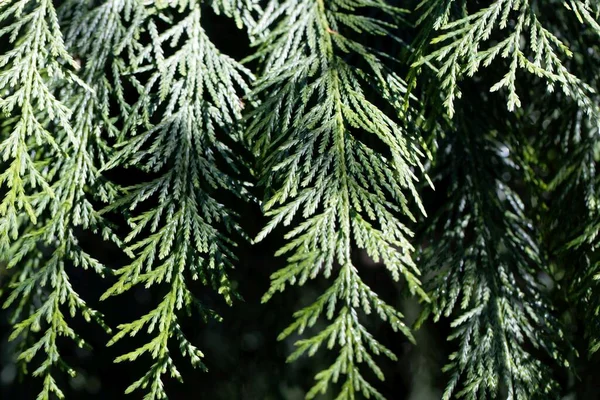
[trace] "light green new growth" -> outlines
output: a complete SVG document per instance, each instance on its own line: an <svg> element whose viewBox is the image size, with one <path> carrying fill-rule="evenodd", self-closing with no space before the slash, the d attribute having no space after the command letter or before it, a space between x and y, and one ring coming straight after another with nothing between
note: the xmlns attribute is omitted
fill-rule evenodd
<svg viewBox="0 0 600 400"><path fill-rule="evenodd" d="M275 190L262 206L270 220L256 239L261 240L278 225L293 227L285 236L288 243L276 253L287 256L287 266L273 274L271 287L262 300L267 301L275 292L284 290L286 285L303 284L321 274L331 280L331 286L311 305L294 314L295 321L278 337L282 339L296 332L302 334L324 318L326 327L296 343L297 349L288 359L293 361L304 354L313 355L320 347L337 348L337 355L332 365L315 376L316 383L306 396L310 399L327 391L333 383L341 383L337 400L354 399L361 393L368 398L383 399L382 395L365 378L364 369L369 369L382 381L384 377L375 357L381 354L395 360L395 355L369 333L360 315L374 313L412 340L412 336L399 311L382 300L362 279L352 257L352 249L364 249L373 260L384 263L394 280L405 279L410 291L427 300L418 278L419 272L411 258L410 230L400 221L401 215L413 219L408 202L421 203L415 190L416 173L423 173L418 158L421 152L414 140L399 123L391 119L365 97L364 90L368 85L376 85L382 98L403 83L385 68L374 51L353 39L356 33L382 35L388 34L388 23L355 12L369 6L379 12L392 14L400 11L377 1L350 1L295 0L284 2L265 13L265 18L257 23L256 30L267 28L271 31L261 39L257 54L264 66L264 76L256 82L255 93L263 101L251 118L249 137L254 141L264 169L263 186ZM390 153L386 157L366 143L382 143ZM361 71L346 61L351 55L366 66Z"/></svg>
<svg viewBox="0 0 600 400"><path fill-rule="evenodd" d="M167 397L162 382L165 374L182 379L171 354L173 344L195 366L203 368L202 352L187 339L180 325L180 318L193 312L195 316L218 318L212 310L207 309L189 289L190 281L197 280L215 289L230 304L235 295L226 271L234 266L233 238L241 236L234 212L223 205L215 195L218 190L226 190L237 196L242 195L242 186L235 180L236 164L231 150L221 136L235 142L241 138L242 97L249 89L247 83L252 77L249 71L216 48L203 29L201 6L195 2L178 1L175 8L163 8L161 14L170 14L171 27L158 33L152 9L146 22L151 45L145 47L134 63L133 75L140 97L131 110L133 123L128 129L122 148L109 164L134 166L153 175L153 179L125 188L126 195L110 206L111 210L129 210L131 231L124 241L130 245L126 250L135 257L133 261L117 271L118 281L104 294L103 298L119 294L139 285L147 287L160 286L168 290L156 308L134 321L119 325L118 332L109 344L144 331L151 338L145 345L117 358L117 362L134 360L146 353L152 357L153 363L148 372L127 389L128 393L140 388L146 392L145 399L162 399ZM146 82L138 82L136 75L149 74ZM138 210L143 203L145 211Z"/></svg>

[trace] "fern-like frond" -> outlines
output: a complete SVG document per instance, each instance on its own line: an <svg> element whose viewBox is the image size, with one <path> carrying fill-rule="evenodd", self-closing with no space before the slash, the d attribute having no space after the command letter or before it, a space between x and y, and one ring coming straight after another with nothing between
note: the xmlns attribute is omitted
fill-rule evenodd
<svg viewBox="0 0 600 400"><path fill-rule="evenodd" d="M355 39L356 33L380 35L388 34L388 25L383 20L362 16L367 6L381 13L395 13L395 9L377 1L340 1L304 0L283 2L264 16L269 22L259 21L257 27L270 26L256 53L264 65L264 76L256 82L255 93L263 101L251 117L249 135L261 160L264 186L274 190L262 206L270 220L256 239L261 240L279 224L292 228L285 236L288 243L276 253L287 257L287 266L273 274L271 287L262 300L267 301L274 293L294 284L302 285L319 275L332 279L331 285L313 304L295 313L295 321L280 335L280 339L313 328L318 320L325 320L327 325L323 330L299 341L290 361L304 354L312 355L321 347L338 348L337 357L331 366L315 375L316 383L306 396L312 398L328 390L333 383L342 383L337 399L355 399L360 392L366 397L382 399L378 390L367 381L364 369L370 370L380 379L384 379L375 357L381 354L395 360L395 355L368 332L360 315L361 309L368 314L373 312L412 340L412 336L399 311L382 300L363 280L351 257L352 249L364 249L371 258L384 263L395 281L405 278L410 292L426 300L418 278L419 272L412 259L411 232L402 221L402 216L412 219L411 204L421 205L415 190L416 174L422 174L419 158L422 154L414 139L401 125L370 101L366 94L376 88L379 99L385 99L392 89L390 82L403 83L386 69L374 51ZM365 68L359 71L348 59L364 64ZM385 152L374 150L373 143L384 145Z"/></svg>
<svg viewBox="0 0 600 400"><path fill-rule="evenodd" d="M241 98L249 90L247 82L253 77L248 70L218 50L210 40L202 26L202 9L196 2L178 2L179 9L164 8L160 15L169 15L171 26L161 32L157 30L155 15L150 15L146 25L151 44L143 49L134 65L134 78L147 76L147 81L139 80L139 99L131 110L137 123L130 126L121 149L109 165L130 165L150 174L154 178L125 189L128 193L108 208L122 210L125 206L132 215L129 220L131 231L125 240L135 260L117 271L118 281L104 294L104 298L122 293L137 285L165 288L165 294L158 306L135 321L120 325L111 343L144 330L151 338L145 345L119 357L117 361L132 361L144 354L150 355L153 363L148 372L128 388L127 393L139 389L146 390L145 400L166 398L163 382L165 374L181 379L171 354L174 343L194 366L204 368L201 351L188 341L180 327L180 318L193 312L202 317L216 318L214 312L205 308L190 290L191 281L197 280L219 292L229 304L236 295L228 278L228 270L234 266L233 238L243 236L236 221L236 214L224 205L217 194L221 190L241 197L242 188L234 177L238 165L227 143L241 139L240 121L243 104Z"/></svg>

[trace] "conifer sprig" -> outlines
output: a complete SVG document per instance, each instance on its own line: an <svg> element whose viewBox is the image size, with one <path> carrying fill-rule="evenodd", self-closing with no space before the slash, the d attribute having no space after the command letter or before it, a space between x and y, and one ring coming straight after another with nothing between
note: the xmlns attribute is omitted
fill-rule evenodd
<svg viewBox="0 0 600 400"><path fill-rule="evenodd" d="M67 133L72 144L78 143L70 124L71 110L55 97L54 87L57 82L71 79L75 63L64 45L53 2L49 0L22 0L0 4L0 39L11 42L4 53L0 54L0 108L4 117L0 149L2 163L6 166L0 174L0 189L4 193L0 206L0 253L6 252L12 240L17 239L24 216L35 225L40 211L35 209L32 197L41 192L51 198L54 194L43 171L46 166L39 154L47 148L60 149L53 134L48 128L49 123L55 124Z"/></svg>
<svg viewBox="0 0 600 400"><path fill-rule="evenodd" d="M525 205L517 193L503 177L509 175L514 179L520 171L515 167L522 164L516 155L519 143L513 145L510 132L499 133L489 129L488 124L475 118L470 122L460 126L461 132L454 132L443 141L439 152L436 179L446 179L449 185L448 202L430 225L431 237L438 237L424 253L424 264L428 266L427 270L436 273L430 281L432 303L426 310L424 316L432 311L435 322L442 316L453 317L451 337L458 347L451 355L444 370L451 375L442 399L461 398L473 399L494 398L537 399L559 398L558 385L552 378L552 370L545 360L539 358L539 351L567 366L559 346L564 340L560 325L544 294L544 286L538 279L540 273L544 273L546 261L539 246L539 240L525 211Z"/></svg>
<svg viewBox="0 0 600 400"><path fill-rule="evenodd" d="M569 0L564 2L565 7L575 13L579 22L587 25L592 31L598 35L600 35L600 6L597 2L593 2L589 0L582 1L578 0Z"/></svg>
<svg viewBox="0 0 600 400"><path fill-rule="evenodd" d="M10 79L11 71L3 71L8 83L19 83L13 94L4 99L6 109L12 112L18 104L20 111L10 121L16 124L12 135L21 135L17 140L12 136L3 143L16 140L13 163L40 170L28 171L15 171L8 179L9 193L4 200L10 212L15 212L13 201L26 209L34 210L34 220L28 220L22 215L18 238L1 256L8 258L8 267L16 270L12 276L11 291L3 307L13 306L15 327L10 339L20 338L18 359L27 367L37 355L42 354L41 364L32 374L43 378L43 387L37 399L63 398L63 393L55 381L56 368L63 369L73 376L76 372L64 362L57 341L66 336L82 348L87 343L71 328L69 319L79 314L87 321L93 320L108 331L100 314L88 306L85 301L73 288L68 270L72 267L89 268L102 275L105 271L104 266L80 246L78 235L81 229L100 234L104 240L119 241L108 228L90 201L91 197L106 202L113 200L115 190L110 185L97 179L98 167L103 161L105 149L101 136L105 131L100 104L93 87L102 82L107 56L96 55L95 60L79 71L84 80L77 78L60 64L66 62L76 65L62 40L62 34L58 27L58 16L50 2L15 2L18 12L8 8L4 17L13 17L16 22L9 26L22 34L15 41L16 46L7 53L15 60L8 64L20 71ZM44 181L32 180L33 185L40 184L47 189L42 192L31 192L25 198L11 197L10 190L14 189L23 196L25 190L19 175L25 172ZM55 96L68 94L67 101L60 102ZM70 4L76 9L86 9L86 4ZM71 111L77 113L78 118L70 123ZM54 61L49 65L43 65L44 57ZM25 77L22 82L11 80L21 75ZM80 36L78 43L85 43L87 38ZM99 46L113 44L100 40Z"/></svg>
<svg viewBox="0 0 600 400"><path fill-rule="evenodd" d="M420 285L419 272L411 258L412 246L408 239L413 235L400 218L413 218L408 204L421 202L415 190L416 174L423 173L419 161L421 150L404 128L366 98L365 89L371 85L378 87L380 99L393 90L388 82L401 82L382 65L375 52L353 38L355 33L388 34L388 25L381 19L363 17L360 10L371 7L381 13L397 12L383 2L357 0L349 1L296 0L283 2L266 17L271 24L270 33L262 38L257 53L264 65L264 76L256 82L255 93L263 102L252 115L249 132L262 161L263 176L262 183L273 191L263 205L264 212L271 218L256 240L261 240L278 225L293 227L285 236L288 242L276 255L287 255L288 265L273 274L271 287L264 297L264 302L287 285L303 284L319 275L331 279L331 286L311 305L295 313L293 323L280 335L280 339L315 327L320 319L326 327L296 343L297 349L289 358L290 362L305 354L312 355L321 347L338 348L337 355L332 365L315 376L316 382L306 397L313 398L339 382L338 400L358 398L359 394L378 399L384 398L364 375L364 369L370 369L380 380L385 379L375 357L381 354L395 360L395 355L368 332L360 314L374 312L394 329L413 339L401 313L381 299L362 279L352 257L352 249L363 249L375 260L383 262L394 280L405 279L410 292L427 299ZM384 155L368 146L369 141L383 144L388 154ZM359 60L366 67L361 70L349 63L349 59ZM269 22L259 21L256 27L269 26Z"/></svg>
<svg viewBox="0 0 600 400"><path fill-rule="evenodd" d="M589 97L596 93L595 89L570 72L564 60L570 58L573 54L567 45L560 40L558 34L547 29L539 19L529 0L497 0L473 13L467 13L465 8L454 7L454 0L423 0L418 6L424 10L419 22L428 24L425 30L440 30L440 34L431 40L431 44L440 46L416 62L415 67L430 62L439 64L439 68L436 72L441 81L441 87L444 92L444 104L450 116L454 115L454 101L461 96L459 82L463 75L473 76L482 68L488 67L500 56L508 61L508 70L500 80L489 89L493 92L504 88L508 93L507 106L510 111L521 106L516 83L518 71L524 71L544 79L551 93L557 85L589 113L595 112L594 101ZM597 29L598 24L592 15L591 5L577 0L569 3L579 18Z"/></svg>
<svg viewBox="0 0 600 400"><path fill-rule="evenodd" d="M102 297L120 294L137 285L164 287L165 295L153 310L134 321L120 325L110 344L143 331L152 338L141 347L119 357L115 361L133 361L143 354L150 354L153 363L148 372L127 389L128 393L140 388L146 392L145 399L161 399L167 396L162 382L166 373L181 381L181 376L172 358L172 346L176 345L193 366L204 368L202 352L187 339L180 326L180 318L190 314L204 318L219 318L214 312L206 308L190 290L191 281L198 281L218 292L230 304L236 295L227 275L235 260L233 237L243 237L236 220L236 213L225 206L216 194L220 191L227 191L234 195L241 196L241 187L234 177L237 162L226 142L241 140L241 97L249 90L247 83L253 76L236 61L219 51L208 37L203 27L201 5L192 2L178 2L178 9L163 8L161 14L170 14L172 26L159 33L152 14L147 22L150 45L145 47L134 64L134 79L149 73L147 81L139 80L139 100L130 110L135 114L121 149L109 164L134 166L154 177L149 180L124 189L128 193L108 208L120 210L125 206L132 215L129 221L132 230L124 240L135 260L117 271L118 280Z"/></svg>
<svg viewBox="0 0 600 400"><path fill-rule="evenodd" d="M256 25L256 20L258 15L262 14L261 0L213 0L211 3L213 10L218 14L223 14L234 19L236 26L240 29L244 28L251 32Z"/></svg>

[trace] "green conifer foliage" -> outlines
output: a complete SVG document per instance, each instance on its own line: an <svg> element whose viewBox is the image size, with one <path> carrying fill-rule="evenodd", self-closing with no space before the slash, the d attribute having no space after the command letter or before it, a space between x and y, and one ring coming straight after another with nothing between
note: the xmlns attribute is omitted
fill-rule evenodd
<svg viewBox="0 0 600 400"><path fill-rule="evenodd" d="M188 281L197 280L219 292L229 304L236 297L226 271L234 266L235 256L232 251L233 239L243 236L239 229L234 211L225 207L214 194L220 189L227 190L240 197L244 190L234 176L237 167L231 148L217 136L222 134L237 142L241 137L240 125L242 106L241 98L247 90L252 73L213 46L202 25L202 10L196 2L179 2L175 4L158 4L161 16L170 15L172 25L161 34L156 27L157 10L148 10L147 32L152 42L137 55L132 72L140 92L138 102L130 109L130 125L120 149L108 165L130 165L155 175L153 179L125 188L125 195L112 204L109 209L126 209L131 215L128 221L132 229L124 240L133 258L132 262L116 271L119 280L104 294L104 298L122 293L137 285L166 287L167 291L160 303L152 310L135 321L119 325L118 331L109 344L144 330L151 338L145 345L117 358L117 362L135 360L146 352L152 356L153 362L147 373L128 388L127 393L139 388L147 392L146 399L166 399L162 378L164 374L181 379L170 353L173 345L195 366L204 368L202 352L186 338L179 321L182 316L191 313L206 319L216 317L190 290ZM158 201L147 210L138 211L141 204L154 198ZM139 76L149 75L145 82L135 77L139 70Z"/></svg>
<svg viewBox="0 0 600 400"><path fill-rule="evenodd" d="M244 396L248 382L240 383L240 372L220 370L241 353L239 369L263 364L274 370L255 372L273 382L256 384L259 399L285 398L294 391L307 399L338 400L420 398L419 375L428 364L429 392L442 399L595 399L600 350L600 176L600 4L590 0L89 0L0 0L0 298L0 327L9 326L9 343L0 345L0 362L9 354L27 384L4 385L11 371L0 367L0 397L49 399L78 398L76 374L86 365L77 349L87 348L91 357L127 373L118 395L148 399L182 398L172 387L192 387L196 395L218 400L232 395L199 383L226 379ZM238 328L257 314L263 340L275 331L271 351L243 349L249 333L215 327L215 320ZM150 301L121 309L110 305L130 301L142 292ZM100 384L103 399L121 378L110 378ZM267 360L282 354L295 364L286 367ZM104 341L107 346L93 349L88 344Z"/></svg>
<svg viewBox="0 0 600 400"><path fill-rule="evenodd" d="M529 345L564 363L564 355L558 346L564 346L563 333L538 278L547 266L547 260L540 246L540 238L526 212L526 207L519 195L506 181L507 174L517 175L525 173L519 151L524 145L512 126L502 125L503 132L494 129L490 119L483 120L471 115L456 124L463 132L451 132L440 144L435 179L450 185L445 204L429 227L431 233L440 232L436 243L424 250L424 260L432 271L439 271L430 282L432 301L424 316L431 312L435 321L442 316L452 317L450 338L458 343L444 369L450 372L450 380L443 395L443 399L458 398L551 398L557 392L557 385L552 376L552 371Z"/></svg>
<svg viewBox="0 0 600 400"><path fill-rule="evenodd" d="M588 109L594 107L589 95L596 91L570 72L562 60L573 56L572 52L566 44L553 32L547 29L538 17L535 6L529 0L498 0L476 11L469 11L466 2L447 0L424 0L420 5L424 10L421 21L427 21L425 32L432 29L444 32L431 40L431 44L440 46L418 61L417 65L434 60L440 64L437 74L441 79L441 89L446 91L444 103L451 117L454 113L454 99L461 96L457 81L464 75L473 76L482 67L488 67L499 56L508 60L508 69L502 78L491 87L491 91L505 89L508 93L507 108L512 111L521 105L516 86L517 72L522 70L547 80L547 90L552 91L556 85ZM571 8L582 22L589 23L594 30L598 30L598 24L592 16L593 10L589 2L572 1L564 3ZM495 37L496 31L501 31L501 36ZM456 7L456 3L462 3L460 7ZM491 36L495 39L492 45Z"/></svg>
<svg viewBox="0 0 600 400"><path fill-rule="evenodd" d="M106 268L80 247L76 231L81 229L99 232L105 240L119 241L110 232L89 200L93 196L103 201L110 201L116 192L112 186L95 179L105 153L100 136L102 122L98 117L99 102L92 87L96 82L98 70L103 67L103 57L98 57L96 64L81 68L69 53L58 25L58 16L53 4L48 1L20 1L5 5L2 15L7 24L0 32L14 43L14 48L0 56L1 72L0 89L8 93L0 100L3 110L8 114L3 127L5 134L1 146L6 169L1 176L6 189L0 211L2 232L0 252L13 271L4 307L13 306L14 330L10 338L20 340L18 359L26 366L41 352L41 361L32 374L43 378L43 387L38 399L62 398L63 394L53 377L56 368L75 373L62 359L57 341L63 336L72 340L81 348L86 342L70 326L67 318L79 314L88 321L93 320L106 330L100 314L87 306L85 301L72 287L67 270L71 266L92 269L103 275ZM70 94L65 99L57 98L63 91ZM80 75L73 74L77 68Z"/></svg>
<svg viewBox="0 0 600 400"><path fill-rule="evenodd" d="M392 89L389 81L403 87L404 83L382 65L375 52L352 37L352 33L363 32L374 35L385 35L389 27L384 21L359 15L362 8L376 7L383 12L393 14L399 11L382 3L363 1L337 1L308 0L284 2L272 13L285 15L261 41L257 56L263 61L265 72L256 85L256 95L265 99L253 115L249 131L260 155L264 171L263 185L273 191L262 206L270 220L256 240L261 240L279 224L293 228L284 236L289 242L276 253L287 256L288 265L272 275L272 284L263 301L290 284L303 284L309 279L321 275L331 279L331 286L311 305L294 313L295 321L280 335L280 339L311 329L320 318L328 320L325 328L296 343L297 349L288 359L293 360L306 353L312 356L320 347L337 348L338 354L333 364L316 375L316 383L306 396L312 398L328 389L331 383L342 382L338 399L355 399L358 393L376 398L384 398L364 377L363 369L370 369L380 379L385 379L375 357L381 354L393 359L395 355L370 334L361 319L360 312L373 313L413 340L400 312L382 300L362 279L352 259L352 248L364 249L372 259L384 262L393 280L405 278L411 293L427 299L418 277L420 273L411 257L413 248L409 240L412 234L398 214L414 219L408 205L410 200L421 205L415 187L417 177L413 171L422 171L420 147L402 124L407 122L388 116L364 96L365 88L374 85L383 100ZM386 156L374 150L358 134L362 132L379 139L390 153ZM365 69L359 70L346 60L350 54L365 64ZM301 213L302 219L294 218Z"/></svg>

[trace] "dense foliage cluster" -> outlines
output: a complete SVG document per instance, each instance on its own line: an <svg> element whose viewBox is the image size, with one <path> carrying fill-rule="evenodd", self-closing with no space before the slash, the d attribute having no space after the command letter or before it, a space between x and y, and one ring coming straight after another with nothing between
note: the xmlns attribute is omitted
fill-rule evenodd
<svg viewBox="0 0 600 400"><path fill-rule="evenodd" d="M303 397L344 400L389 398L379 386L398 357L392 342L407 340L419 348L419 330L448 321L449 354L443 368L443 399L546 399L588 395L580 376L591 372L600 343L600 178L596 172L600 158L600 6L593 0L424 0L418 1L361 0L0 0L0 295L11 329L9 350L24 374L39 378L38 399L65 398L65 374L76 376L68 355L73 347L88 348L89 332L104 331L114 361L144 364L125 392L142 393L147 400L167 398L169 380L183 380L182 364L206 370L212 363L185 327L220 320L221 303L236 307L245 286L263 283L234 279L244 247L273 243L271 280L260 307L268 311L276 299L311 287L308 297L280 317L289 324L278 337L295 343L288 361L315 359L312 385L304 388ZM102 305L142 289L157 294L132 312ZM98 297L77 288L74 282L89 279L105 284ZM400 308L401 297L419 302L420 316L408 318ZM244 222L248 208L260 213L258 230ZM111 261L93 248L110 248L121 256ZM231 21L226 45L221 21ZM79 318L94 326L82 330Z"/></svg>

